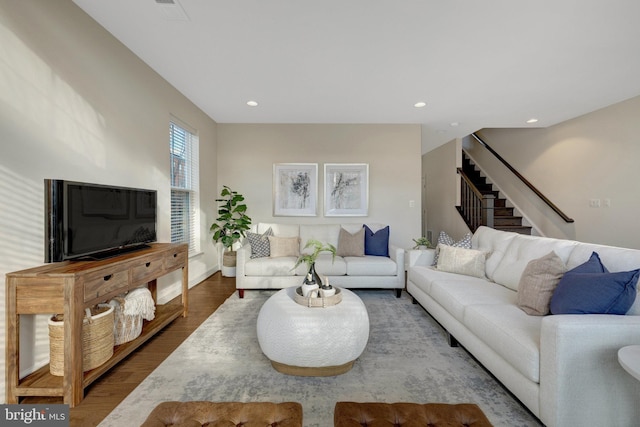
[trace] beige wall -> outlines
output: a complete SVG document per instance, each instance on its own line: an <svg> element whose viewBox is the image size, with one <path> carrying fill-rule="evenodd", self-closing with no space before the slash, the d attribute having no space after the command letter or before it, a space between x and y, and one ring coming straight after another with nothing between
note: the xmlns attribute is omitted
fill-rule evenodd
<svg viewBox="0 0 640 427"><path fill-rule="evenodd" d="M252 222L315 223L374 222L390 224L391 242L404 247L412 245L411 239L420 235L420 127L416 125L368 125L322 124L298 125L218 124L218 181L221 185L228 185L245 196ZM323 169L325 163L368 163L370 179L369 217L323 217ZM274 163L318 163L319 199L317 217L273 217L272 212L272 172ZM414 207L409 206L413 199Z"/></svg>
<svg viewBox="0 0 640 427"><path fill-rule="evenodd" d="M54 178L154 189L158 191L158 228L160 241L170 241L170 201L168 125L171 114L198 130L200 138L200 155L206 165L200 169L202 182L201 227L211 222L214 213L210 201L214 198L217 176L215 161L216 143L216 124L71 2L43 0L15 1L0 1L0 145L0 277L11 271L33 267L43 263L44 245L43 179ZM21 373L25 373L48 362L47 316L23 316L21 323ZM202 243L203 253L189 261L191 285L218 269L215 250L205 229ZM160 300L165 301L179 292L179 277L173 275L160 283ZM0 289L0 347L0 359L4 366L4 285ZM4 367L0 372L4 384Z"/></svg>
<svg viewBox="0 0 640 427"><path fill-rule="evenodd" d="M431 231L431 243L436 244L439 232L444 231L457 241L470 231L454 206L459 205L460 179L456 171L457 167L461 166L459 153L461 149L461 140L455 139L431 151L423 157L422 163L425 186L426 230Z"/></svg>
<svg viewBox="0 0 640 427"><path fill-rule="evenodd" d="M640 156L640 96L548 128L540 129L485 129L480 132L483 139L575 222L568 225L542 203L531 196L531 192L511 179L505 169L475 146L470 150L470 154L486 169L487 175L513 202L539 231L546 236L640 249L640 229L637 218L640 211L640 193L638 189L638 163ZM429 223L441 224L448 214L441 213L436 216L429 214ZM424 155L429 163L437 163L438 149ZM591 208L590 199L600 199L601 208ZM606 199L610 200L610 207L603 206Z"/></svg>

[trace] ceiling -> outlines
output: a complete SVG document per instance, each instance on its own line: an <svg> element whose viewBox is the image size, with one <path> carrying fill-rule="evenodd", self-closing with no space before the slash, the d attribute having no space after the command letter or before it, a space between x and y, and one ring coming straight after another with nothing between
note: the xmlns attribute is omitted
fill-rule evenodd
<svg viewBox="0 0 640 427"><path fill-rule="evenodd" d="M547 127L640 94L640 2L636 0L482 0L107 0L72 0L217 123L421 123L423 152L484 127ZM413 107L419 100L427 103L423 108ZM259 103L255 108L247 105L250 99ZM539 120L534 125L525 122L533 117Z"/></svg>

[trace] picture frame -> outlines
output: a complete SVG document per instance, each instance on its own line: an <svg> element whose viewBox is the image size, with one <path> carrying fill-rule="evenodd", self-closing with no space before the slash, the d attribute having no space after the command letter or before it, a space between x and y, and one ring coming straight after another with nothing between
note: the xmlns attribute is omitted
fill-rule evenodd
<svg viewBox="0 0 640 427"><path fill-rule="evenodd" d="M273 167L273 216L317 216L318 186L318 163L276 163Z"/></svg>
<svg viewBox="0 0 640 427"><path fill-rule="evenodd" d="M328 217L345 216L368 216L369 176L369 165L365 163L328 163L324 165L324 215Z"/></svg>

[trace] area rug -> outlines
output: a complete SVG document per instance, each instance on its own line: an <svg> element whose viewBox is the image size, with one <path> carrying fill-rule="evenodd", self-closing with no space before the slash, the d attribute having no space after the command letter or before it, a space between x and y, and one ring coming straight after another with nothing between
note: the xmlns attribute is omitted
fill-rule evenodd
<svg viewBox="0 0 640 427"><path fill-rule="evenodd" d="M250 401L297 401L303 405L304 426L309 427L331 427L333 423L333 409L337 401L477 403L495 426L524 427L542 425L462 348L449 348L443 331L419 305L412 304L411 297L404 292L402 298L396 298L394 292L383 290L356 290L366 306L370 320L370 335L367 347L349 372L335 377L300 377L284 375L274 370L269 361L261 352L256 336L256 319L261 306L274 291L248 291L242 300L235 293L195 331L112 412L99 426L104 427L141 424L156 405L167 400Z"/></svg>

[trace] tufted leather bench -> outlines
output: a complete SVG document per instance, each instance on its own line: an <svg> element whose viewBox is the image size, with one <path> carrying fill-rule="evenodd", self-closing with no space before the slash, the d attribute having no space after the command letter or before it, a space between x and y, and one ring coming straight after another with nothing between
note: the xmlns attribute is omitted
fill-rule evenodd
<svg viewBox="0 0 640 427"><path fill-rule="evenodd" d="M141 427L162 427L166 426L183 427L193 427L206 425L217 426L261 426L284 427L302 427L302 421L303 417L301 404L296 402L273 403L269 402L221 402L195 401L181 402L171 401L161 403L151 412Z"/></svg>
<svg viewBox="0 0 640 427"><path fill-rule="evenodd" d="M478 406L474 404L453 404L431 403L424 404L410 403L371 403L337 402L334 411L334 427L401 427L417 426L424 427L491 427L492 425Z"/></svg>

